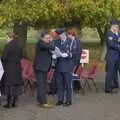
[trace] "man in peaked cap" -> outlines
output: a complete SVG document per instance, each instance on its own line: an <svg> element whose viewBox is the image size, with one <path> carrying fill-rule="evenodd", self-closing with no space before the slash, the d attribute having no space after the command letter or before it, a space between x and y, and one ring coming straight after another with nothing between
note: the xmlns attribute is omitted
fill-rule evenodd
<svg viewBox="0 0 120 120"><path fill-rule="evenodd" d="M65 32L65 28L57 28L56 31L57 34L59 35Z"/></svg>
<svg viewBox="0 0 120 120"><path fill-rule="evenodd" d="M117 67L118 63L117 65L119 58L120 48L119 39L118 41L119 37L119 21L115 20L111 21L111 24L110 29L105 36L106 43L107 47L106 62L106 73L105 88L105 92L107 93L111 93L114 88L118 88L117 73Z"/></svg>
<svg viewBox="0 0 120 120"><path fill-rule="evenodd" d="M58 106L62 105L67 107L68 106L72 105L72 74L74 66L74 58L76 58L75 49L73 48L76 48L76 44L75 46L73 39L72 41L72 37L71 39L69 34L68 36L68 33L62 31L62 32L58 33L61 35L59 35L60 39L57 46L61 52L61 55L58 57L56 65L56 75L57 91L57 101L56 105ZM74 34L73 36L75 37Z"/></svg>
<svg viewBox="0 0 120 120"><path fill-rule="evenodd" d="M112 20L110 23L111 26L116 25L120 26L118 25L120 25L120 21L118 20Z"/></svg>

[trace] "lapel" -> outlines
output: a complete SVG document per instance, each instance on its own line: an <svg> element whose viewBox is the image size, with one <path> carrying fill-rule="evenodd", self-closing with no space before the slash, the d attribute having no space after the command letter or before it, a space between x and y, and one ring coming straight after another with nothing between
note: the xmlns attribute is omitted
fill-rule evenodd
<svg viewBox="0 0 120 120"><path fill-rule="evenodd" d="M77 40L72 40L71 43L70 51L74 51L77 47Z"/></svg>
<svg viewBox="0 0 120 120"><path fill-rule="evenodd" d="M120 42L118 41L119 37L119 33L118 35L116 34L114 34L115 41Z"/></svg>

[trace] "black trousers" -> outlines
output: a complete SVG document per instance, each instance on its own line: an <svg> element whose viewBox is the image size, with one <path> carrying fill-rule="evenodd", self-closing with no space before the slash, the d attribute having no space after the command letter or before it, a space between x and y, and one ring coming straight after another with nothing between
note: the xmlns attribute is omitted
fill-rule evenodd
<svg viewBox="0 0 120 120"><path fill-rule="evenodd" d="M21 93L21 85L8 85L6 86L5 87L5 92L6 96L12 96L10 97L19 96Z"/></svg>
<svg viewBox="0 0 120 120"><path fill-rule="evenodd" d="M5 101L7 101L7 105L13 104L12 105L12 106L16 106L15 105L18 100L18 97L21 93L21 85L8 85L6 86L5 87L5 95L7 96L7 100Z"/></svg>
<svg viewBox="0 0 120 120"><path fill-rule="evenodd" d="M47 72L39 71L36 72L37 86L37 101L41 104L46 104L47 102L46 97L47 89L46 91L47 86L46 88L47 82Z"/></svg>
<svg viewBox="0 0 120 120"><path fill-rule="evenodd" d="M57 88L57 93L58 101L60 101L65 102L63 101L67 102L71 102L72 100L72 76L70 72L56 72L56 76Z"/></svg>

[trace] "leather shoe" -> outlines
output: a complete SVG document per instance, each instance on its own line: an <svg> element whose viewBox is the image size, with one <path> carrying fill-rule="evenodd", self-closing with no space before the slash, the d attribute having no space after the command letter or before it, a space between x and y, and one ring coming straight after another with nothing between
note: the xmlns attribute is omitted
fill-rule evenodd
<svg viewBox="0 0 120 120"><path fill-rule="evenodd" d="M65 107L71 106L72 104L72 102L70 101L68 102L66 102L62 105Z"/></svg>
<svg viewBox="0 0 120 120"><path fill-rule="evenodd" d="M10 104L6 104L2 107L7 108L11 108Z"/></svg>
<svg viewBox="0 0 120 120"><path fill-rule="evenodd" d="M64 105L63 104L63 102L62 101L58 101L56 104L56 106Z"/></svg>
<svg viewBox="0 0 120 120"><path fill-rule="evenodd" d="M108 94L112 93L112 90L105 90L105 93L110 93Z"/></svg>

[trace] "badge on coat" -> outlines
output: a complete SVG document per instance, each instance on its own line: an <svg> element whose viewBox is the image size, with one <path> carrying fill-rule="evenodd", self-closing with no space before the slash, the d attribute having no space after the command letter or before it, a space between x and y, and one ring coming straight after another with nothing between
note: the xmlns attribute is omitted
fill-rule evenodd
<svg viewBox="0 0 120 120"><path fill-rule="evenodd" d="M67 50L69 47L68 43L66 46Z"/></svg>
<svg viewBox="0 0 120 120"><path fill-rule="evenodd" d="M113 37L108 37L108 40L113 40Z"/></svg>
<svg viewBox="0 0 120 120"><path fill-rule="evenodd" d="M120 42L120 38L119 37L118 42Z"/></svg>

